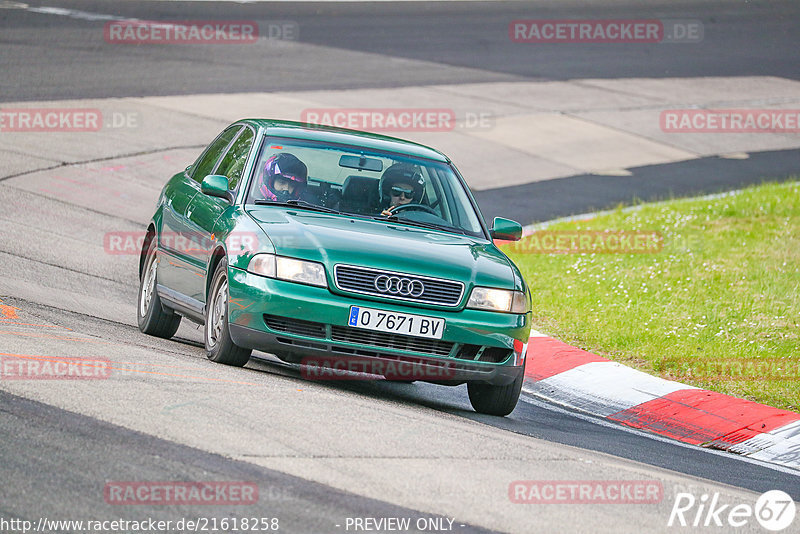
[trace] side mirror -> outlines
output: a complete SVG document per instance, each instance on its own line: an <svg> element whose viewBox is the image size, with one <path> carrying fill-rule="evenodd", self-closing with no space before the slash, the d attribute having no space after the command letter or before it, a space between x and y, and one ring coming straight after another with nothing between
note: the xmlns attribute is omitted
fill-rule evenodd
<svg viewBox="0 0 800 534"><path fill-rule="evenodd" d="M497 239L511 241L517 241L521 239L522 235L522 227L518 222L500 217L495 217L493 221L493 226L489 233L493 239Z"/></svg>
<svg viewBox="0 0 800 534"><path fill-rule="evenodd" d="M201 187L201 192L204 194L215 197L222 198L229 202L233 202L229 190L229 183L227 177L220 175L208 175L202 180Z"/></svg>

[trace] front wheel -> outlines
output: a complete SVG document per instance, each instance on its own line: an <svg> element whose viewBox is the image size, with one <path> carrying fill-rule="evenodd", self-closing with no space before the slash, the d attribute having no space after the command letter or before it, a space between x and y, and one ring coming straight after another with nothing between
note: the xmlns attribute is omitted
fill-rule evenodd
<svg viewBox="0 0 800 534"><path fill-rule="evenodd" d="M242 367L249 361L251 350L242 348L235 345L230 336L228 321L228 289L227 262L223 259L218 265L213 276L205 313L205 346L208 358L215 362L233 366Z"/></svg>
<svg viewBox="0 0 800 534"><path fill-rule="evenodd" d="M176 333L181 321L181 316L165 310L162 305L156 289L158 260L157 253L156 236L152 236L145 254L145 266L141 276L137 307L137 321L140 331L149 335L169 339Z"/></svg>
<svg viewBox="0 0 800 534"><path fill-rule="evenodd" d="M522 372L520 376L508 385L502 386L471 382L467 384L469 398L472 406L479 413L498 416L505 416L511 413L516 406L519 398L524 377Z"/></svg>

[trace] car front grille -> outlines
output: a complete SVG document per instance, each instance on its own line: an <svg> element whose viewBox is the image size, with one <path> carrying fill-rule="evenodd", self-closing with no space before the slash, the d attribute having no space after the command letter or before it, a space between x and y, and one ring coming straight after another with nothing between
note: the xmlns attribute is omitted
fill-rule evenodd
<svg viewBox="0 0 800 534"><path fill-rule="evenodd" d="M432 339L408 336L339 326L331 326L331 339L335 341L361 344L370 346L430 354L438 356L448 356L454 343Z"/></svg>
<svg viewBox="0 0 800 534"><path fill-rule="evenodd" d="M282 332L300 335L309 337L324 338L326 335L325 325L321 323L309 321L293 319L272 315L264 315L264 319L267 326L272 330Z"/></svg>
<svg viewBox="0 0 800 534"><path fill-rule="evenodd" d="M512 356L514 350L510 349L497 347L486 347L478 360L481 361L496 363L502 363Z"/></svg>
<svg viewBox="0 0 800 534"><path fill-rule="evenodd" d="M399 350L441 357L451 356L455 343L441 340L380 332L346 326L330 325L330 336L327 332L328 324L265 314L264 319L266 325L274 332L297 335L319 340L319 342L286 337L277 337L278 341L285 344L322 350L331 350L369 356L391 357L389 353L372 352L366 349L355 349L334 345L326 345L325 342L358 344L374 349L382 349ZM475 361L491 363L504 363L512 354L512 349L466 344L458 346L453 357L463 361Z"/></svg>
<svg viewBox="0 0 800 534"><path fill-rule="evenodd" d="M455 306L460 303L464 290L464 284L460 282L381 270L345 265L336 265L334 271L336 286L341 290L393 299L429 304L448 306ZM388 277L406 280L410 283L420 284L424 288L420 294L403 294L399 292L394 293L386 291L381 291L376 288L376 279L384 275Z"/></svg>

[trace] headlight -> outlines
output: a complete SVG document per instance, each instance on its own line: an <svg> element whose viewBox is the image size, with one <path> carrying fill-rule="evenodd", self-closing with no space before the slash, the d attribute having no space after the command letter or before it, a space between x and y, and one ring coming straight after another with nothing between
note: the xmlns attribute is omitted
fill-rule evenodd
<svg viewBox="0 0 800 534"><path fill-rule="evenodd" d="M318 286L327 287L327 281L324 268L322 264L278 256L276 260L277 271L276 276L279 279Z"/></svg>
<svg viewBox="0 0 800 534"><path fill-rule="evenodd" d="M523 314L528 312L528 303L525 293L518 291L505 290L480 287L474 287L467 304L467 308Z"/></svg>
<svg viewBox="0 0 800 534"><path fill-rule="evenodd" d="M271 254L257 254L251 259L247 270L252 273L278 279L323 287L327 287L327 281L324 266L319 263L278 256Z"/></svg>
<svg viewBox="0 0 800 534"><path fill-rule="evenodd" d="M252 273L268 277L274 278L276 274L275 256L271 254L257 254L249 262L247 270Z"/></svg>

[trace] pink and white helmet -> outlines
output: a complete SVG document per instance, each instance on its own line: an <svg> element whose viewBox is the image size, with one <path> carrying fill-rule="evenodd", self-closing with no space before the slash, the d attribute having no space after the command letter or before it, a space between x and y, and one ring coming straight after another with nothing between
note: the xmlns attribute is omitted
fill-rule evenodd
<svg viewBox="0 0 800 534"><path fill-rule="evenodd" d="M283 201L299 198L307 183L307 166L295 156L289 153L284 152L270 157L265 164L265 170L260 187L260 191L265 198L276 201ZM295 186L293 194L287 191L275 191L274 184L276 178L282 178L294 182Z"/></svg>

